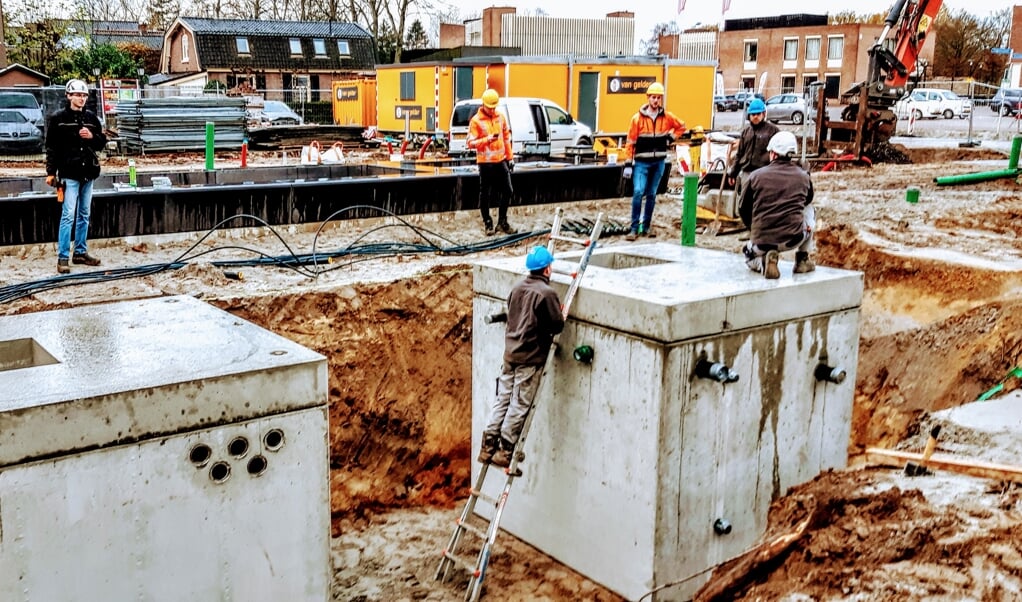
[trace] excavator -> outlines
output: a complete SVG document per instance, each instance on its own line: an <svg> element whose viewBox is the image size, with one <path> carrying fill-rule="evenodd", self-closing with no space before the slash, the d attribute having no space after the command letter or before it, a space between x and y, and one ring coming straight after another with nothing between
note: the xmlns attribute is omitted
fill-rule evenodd
<svg viewBox="0 0 1022 602"><path fill-rule="evenodd" d="M869 50L869 62L866 80L855 84L842 95L842 100L848 103L841 113L841 121L826 120L826 99L822 89L818 89L817 114L825 117L817 120L818 156L822 157L830 151L840 150L841 155L853 161L869 163L891 159L892 154L900 155L887 144L896 129L897 116L891 107L904 95L910 78L915 70L918 57L942 4L942 0L897 0L885 20L885 26L877 40Z"/></svg>

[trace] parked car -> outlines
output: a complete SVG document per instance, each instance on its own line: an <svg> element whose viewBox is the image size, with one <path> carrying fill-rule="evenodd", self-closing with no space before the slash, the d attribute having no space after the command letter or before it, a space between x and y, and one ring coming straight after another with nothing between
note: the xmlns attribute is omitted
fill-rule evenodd
<svg viewBox="0 0 1022 602"><path fill-rule="evenodd" d="M249 112L249 120L254 121L267 126L300 125L304 125L304 119L289 107L285 102L269 100L263 102L262 106L255 106Z"/></svg>
<svg viewBox="0 0 1022 602"><path fill-rule="evenodd" d="M741 107L741 103L737 100L736 100L734 95L715 95L714 100L715 106L717 111L726 112L739 110Z"/></svg>
<svg viewBox="0 0 1022 602"><path fill-rule="evenodd" d="M12 110L16 111L25 117L28 122L41 129L45 127L45 122L43 112L37 99L33 94L22 92L0 92L0 110Z"/></svg>
<svg viewBox="0 0 1022 602"><path fill-rule="evenodd" d="M43 138L41 130L18 111L10 109L1 109L0 114L0 150L27 153L36 153L41 151L43 146Z"/></svg>
<svg viewBox="0 0 1022 602"><path fill-rule="evenodd" d="M594 138L591 127L574 119L572 115L555 103L547 99L516 97L501 97L497 108L508 120L512 138L512 149L515 154L547 154L564 155L568 146L591 146ZM451 115L449 152L453 157L469 153L466 144L469 122L481 106L481 101L476 98L456 102Z"/></svg>
<svg viewBox="0 0 1022 602"><path fill-rule="evenodd" d="M1006 116L1017 115L1022 109L1022 88L1002 88L991 98L989 106L996 113Z"/></svg>
<svg viewBox="0 0 1022 602"><path fill-rule="evenodd" d="M773 96L765 101L766 109L766 119L771 122L789 121L796 125L802 124L810 113L804 98L796 94L781 94Z"/></svg>
<svg viewBox="0 0 1022 602"><path fill-rule="evenodd" d="M766 98L763 94L750 92L739 92L734 95L737 102L739 102L739 107L743 112L743 117L746 117L746 111L749 103L756 97L765 102Z"/></svg>
<svg viewBox="0 0 1022 602"><path fill-rule="evenodd" d="M972 111L972 104L969 99L963 98L948 90L939 89L917 88L901 98L894 106L893 110L899 118L906 119L913 114L915 119L928 118L934 119L940 117L950 119L956 116L963 119L969 116Z"/></svg>

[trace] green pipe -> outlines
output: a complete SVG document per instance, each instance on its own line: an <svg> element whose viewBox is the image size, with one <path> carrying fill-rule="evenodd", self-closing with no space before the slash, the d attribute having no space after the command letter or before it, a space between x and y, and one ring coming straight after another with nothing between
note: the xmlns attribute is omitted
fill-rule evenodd
<svg viewBox="0 0 1022 602"><path fill-rule="evenodd" d="M1020 151L1022 151L1022 136L1015 136L1012 141L1012 145L1009 158L1008 169L1018 169L1018 167L1020 156Z"/></svg>
<svg viewBox="0 0 1022 602"><path fill-rule="evenodd" d="M689 172L684 175L683 202L683 210L681 236L681 244L684 246L695 246L695 233L697 206L697 197L699 174L694 172Z"/></svg>
<svg viewBox="0 0 1022 602"><path fill-rule="evenodd" d="M985 172L978 172L933 178L936 185L950 185L981 182L985 181L1022 175L1018 169L1003 169Z"/></svg>
<svg viewBox="0 0 1022 602"><path fill-rule="evenodd" d="M214 133L214 122L207 121L205 124L205 167L206 171L214 171L214 142L215 138Z"/></svg>

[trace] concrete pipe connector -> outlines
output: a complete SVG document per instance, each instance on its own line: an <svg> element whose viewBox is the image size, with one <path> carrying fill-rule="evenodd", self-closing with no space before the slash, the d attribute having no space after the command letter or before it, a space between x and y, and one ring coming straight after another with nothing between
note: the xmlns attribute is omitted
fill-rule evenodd
<svg viewBox="0 0 1022 602"><path fill-rule="evenodd" d="M824 381L836 384L840 384L843 383L847 375L846 370L840 367L833 367L821 362L816 367L814 371L814 375L817 381Z"/></svg>
<svg viewBox="0 0 1022 602"><path fill-rule="evenodd" d="M722 383L732 383L739 381L739 374L732 370L726 364L719 362L711 362L706 359L699 359L696 365L695 374L698 377L716 381Z"/></svg>

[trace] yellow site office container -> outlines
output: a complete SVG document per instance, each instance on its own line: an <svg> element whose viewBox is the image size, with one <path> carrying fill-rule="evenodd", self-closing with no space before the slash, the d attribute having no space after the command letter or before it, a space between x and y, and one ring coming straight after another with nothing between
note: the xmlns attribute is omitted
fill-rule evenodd
<svg viewBox="0 0 1022 602"><path fill-rule="evenodd" d="M333 121L335 125L356 126L366 127L376 125L376 80L372 78L361 78L352 80L336 81L332 83L333 113Z"/></svg>
<svg viewBox="0 0 1022 602"><path fill-rule="evenodd" d="M407 114L409 130L413 133L429 133L446 129L454 102L454 66L450 63L410 63L377 66L377 123L379 131L390 132L404 132Z"/></svg>

